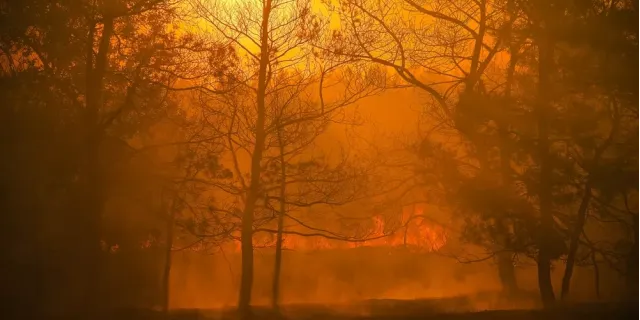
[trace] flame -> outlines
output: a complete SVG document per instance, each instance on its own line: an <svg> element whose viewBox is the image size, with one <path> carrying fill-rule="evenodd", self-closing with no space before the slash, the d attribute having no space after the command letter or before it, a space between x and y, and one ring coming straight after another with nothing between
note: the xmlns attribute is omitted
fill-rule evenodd
<svg viewBox="0 0 640 320"><path fill-rule="evenodd" d="M382 216L378 215L371 218L373 226L366 237L367 241L346 241L332 240L319 236L305 236L290 234L283 235L283 249L287 250L304 251L315 251L347 248L370 247L389 247L398 248L402 247L407 248L413 251L424 252L431 252L436 251L445 245L447 240L447 234L442 226L432 222L425 216L422 209L416 209L408 212L404 209L401 226L392 231L385 232L385 222ZM276 242L275 236L267 240L253 238L255 248L275 247ZM234 240L233 250L237 252L240 252L240 241Z"/></svg>
<svg viewBox="0 0 640 320"><path fill-rule="evenodd" d="M370 241L366 241L361 245L373 247L405 247L417 251L429 252L439 250L446 242L446 234L444 228L436 224L429 221L423 213L422 209L409 212L403 212L402 227L387 235L384 234L385 224L381 216L376 216L373 218L375 227L372 238L378 238Z"/></svg>

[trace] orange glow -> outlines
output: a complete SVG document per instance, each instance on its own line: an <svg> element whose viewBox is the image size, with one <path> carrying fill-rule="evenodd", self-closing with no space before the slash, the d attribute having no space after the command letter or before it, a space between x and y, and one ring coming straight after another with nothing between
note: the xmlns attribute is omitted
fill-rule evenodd
<svg viewBox="0 0 640 320"><path fill-rule="evenodd" d="M383 219L379 216L373 217L375 229L371 237L376 239L359 243L349 243L354 247L364 246L375 247L381 247L385 246L392 247L405 247L417 252L429 252L436 251L446 244L446 235L445 231L442 227L427 221L421 209L418 209L413 215L406 212L403 213L402 225L403 227L388 236L384 237L384 230L385 224Z"/></svg>
<svg viewBox="0 0 640 320"><path fill-rule="evenodd" d="M349 241L331 240L321 236L304 236L293 234L283 234L282 250L309 251L317 251L350 248L367 247L384 247L397 248L404 247L415 252L434 252L446 245L447 237L445 229L441 226L429 221L422 209L416 209L413 214L404 210L401 226L392 232L388 231L385 235L385 222L380 215L372 217L373 227L365 238L361 240ZM269 240L253 238L253 243L256 248L265 248L276 247L275 235ZM233 252L240 252L241 245L239 240L233 240Z"/></svg>

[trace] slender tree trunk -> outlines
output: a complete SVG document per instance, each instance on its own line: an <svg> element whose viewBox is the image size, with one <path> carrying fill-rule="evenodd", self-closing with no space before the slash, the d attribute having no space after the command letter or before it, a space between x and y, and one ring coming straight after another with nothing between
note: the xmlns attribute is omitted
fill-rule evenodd
<svg viewBox="0 0 640 320"><path fill-rule="evenodd" d="M515 267L513 263L513 253L509 247L508 239L509 235L509 230L505 224L507 223L506 219L499 219L497 222L499 225L501 236L499 240L500 244L499 252L496 254L499 279L500 279L503 291L506 297L512 297L512 295L518 291L518 287ZM509 153L505 142L503 141L500 147L500 152L501 172L503 184L505 188L509 185L510 167Z"/></svg>
<svg viewBox="0 0 640 320"><path fill-rule="evenodd" d="M499 226L501 235L499 239L498 251L496 255L498 274L501 284L504 297L508 299L513 297L514 294L518 292L518 287L515 269L513 262L513 252L509 250L507 240L508 232L503 223L505 221L496 221L502 225Z"/></svg>
<svg viewBox="0 0 640 320"><path fill-rule="evenodd" d="M163 295L162 308L164 313L168 315L170 304L170 281L172 262L172 251L174 236L175 212L175 206L176 205L172 204L167 222L166 238L165 241L166 245L165 252L165 263L163 273L162 285Z"/></svg>
<svg viewBox="0 0 640 320"><path fill-rule="evenodd" d="M512 259L513 255L511 252L502 252L497 255L498 271L503 291L506 297L512 297L512 295L518 291L518 287L516 275L515 270Z"/></svg>
<svg viewBox="0 0 640 320"><path fill-rule="evenodd" d="M79 200L81 202L79 215L84 216L81 221L80 239L82 248L80 254L82 255L80 259L84 260L87 279L86 286L85 306L89 312L98 312L102 304L102 290L103 286L106 254L102 247L102 219L103 207L105 200L103 195L104 191L100 185L103 183L99 168L88 167L85 173L85 177L86 181L83 185L85 191L79 191L83 194L83 198ZM95 152L91 152L89 159L89 163L97 163L96 159Z"/></svg>
<svg viewBox="0 0 640 320"><path fill-rule="evenodd" d="M591 176L589 175L585 184L585 188L577 214L577 220L571 231L570 244L565 271L562 282L561 300L565 300L568 296L570 291L571 280L575 263L576 255L579 245L580 236L583 232L584 226L586 223L588 209L592 196L592 183ZM612 105L613 109L613 121L611 129L608 136L602 144L596 148L593 159L592 165L595 169L598 165L602 155L611 144L618 130L619 124L620 123L617 108L615 101Z"/></svg>
<svg viewBox="0 0 640 320"><path fill-rule="evenodd" d="M538 267L538 283L542 301L545 307L551 307L555 302L555 295L553 289L551 275L552 245L551 240L548 235L552 234L554 229L554 222L552 208L552 164L550 155L549 122L551 79L554 49L547 27L541 29L540 39L538 43L539 58L538 81L538 99L536 108L538 132L538 152L540 164L539 198L540 220L540 227L538 235L538 242L539 252L537 261Z"/></svg>
<svg viewBox="0 0 640 320"><path fill-rule="evenodd" d="M265 0L263 6L263 10L261 30L261 48L259 69L258 76L257 101L257 115L255 132L256 139L251 161L251 176L249 188L242 217L241 236L241 251L242 269L238 308L239 313L243 319L249 319L252 315L251 305L250 307L253 279L253 245L252 241L253 235L254 210L261 191L260 179L261 173L261 164L265 143L265 98L268 81L267 73L269 66L269 54L271 47L269 41L269 21L271 10L272 0Z"/></svg>
<svg viewBox="0 0 640 320"><path fill-rule="evenodd" d="M165 241L166 245L165 250L165 263L162 278L162 290L163 296L162 307L163 311L167 317L170 307L170 286L173 251L172 251L174 239L174 233L176 214L178 210L177 194L174 194L169 207L169 211L167 216L166 235ZM179 185L177 190L181 190L185 184L184 182Z"/></svg>
<svg viewBox="0 0 640 320"><path fill-rule="evenodd" d="M284 149L282 137L282 128L278 128L278 138L280 149L280 165L281 173L279 206L279 210L277 222L277 235L275 252L274 273L272 287L272 306L275 311L279 313L280 275L281 277L283 232L283 224L286 211L286 165L284 157Z"/></svg>
<svg viewBox="0 0 640 320"><path fill-rule="evenodd" d="M592 194L591 189L591 182L587 181L582 199L579 207L577 220L571 233L570 243L565 270L562 281L561 294L561 299L564 300L568 297L570 291L571 281L575 264L577 252L579 247L579 242L586 219L587 211Z"/></svg>
<svg viewBox="0 0 640 320"><path fill-rule="evenodd" d="M597 252L593 251L591 253L591 258L594 270L594 288L596 296L596 297L599 301L601 297L600 294L600 272L596 257Z"/></svg>

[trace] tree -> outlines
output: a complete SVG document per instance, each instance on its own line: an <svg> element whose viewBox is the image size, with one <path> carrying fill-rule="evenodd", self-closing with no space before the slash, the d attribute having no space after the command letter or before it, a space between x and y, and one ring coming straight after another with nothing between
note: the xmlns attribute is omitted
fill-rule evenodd
<svg viewBox="0 0 640 320"><path fill-rule="evenodd" d="M395 71L402 80L424 91L433 99L434 108L432 115L438 122L437 127L443 127L462 137L462 142L479 166L478 174L486 179L494 174L502 175L504 190L509 189L511 172L507 138L508 104L498 103L499 99L492 98L491 93L501 87L503 83L492 83L486 72L492 66L496 55L508 47L512 61L507 69L507 77L503 101L509 101L520 40L512 37L518 14L514 1L481 1L473 2L455 1L416 2L407 0L402 2L377 2L343 1L339 9L342 19L341 39L348 44L337 49L328 49L334 54L351 56L385 66ZM498 245L498 269L507 296L517 289L511 251L506 248L505 239L495 239L494 243ZM501 168L497 173L493 170L491 155L494 148L499 148ZM503 225L500 212L487 212L487 208L473 208L487 215L487 219L498 219L496 224ZM503 139L498 143L491 137L496 122Z"/></svg>
<svg viewBox="0 0 640 320"><path fill-rule="evenodd" d="M569 295L571 278L576 261L580 260L578 252L590 211L601 211L592 197L600 198L599 193L608 194L625 194L631 190L624 187L633 182L622 179L619 188L608 184L595 187L594 182L603 178L602 170L607 171L610 177L616 176L608 166L613 163L623 170L628 170L622 158L632 157L637 151L628 150L626 146L632 139L628 135L637 130L633 124L638 116L634 106L637 95L634 89L626 88L627 84L638 81L618 64L632 65L637 64L637 60L628 58L628 53L637 48L637 42L623 34L632 34L637 31L632 26L637 8L630 1L611 4L597 2L573 7L571 13L575 17L571 20L562 40L572 46L586 48L573 53L563 52L559 53L559 65L565 76L564 81L570 94L592 90L592 94L575 97L576 102L567 118L572 119L570 135L575 146L571 150L571 156L579 167L582 174L579 189L582 194L575 218L569 220L570 240L565 272L562 283L561 298L566 299ZM619 147L630 151L622 157ZM619 206L623 207L623 201L619 201ZM622 220L633 221L627 218ZM608 128L603 130L595 128Z"/></svg>
<svg viewBox="0 0 640 320"><path fill-rule="evenodd" d="M238 310L246 317L250 314L250 301L253 278L253 240L254 228L272 219L272 215L264 209L264 202L269 191L264 179L265 171L274 160L269 153L277 146L277 132L282 128L308 125L314 121L330 119L341 108L373 92L370 85L376 78L356 84L350 83L343 87L344 91L333 98L323 97L322 92L327 85L322 83L328 72L339 69L330 65L325 69L313 56L308 45L324 22L312 12L309 3L296 1L290 2L266 0L259 6L249 2L230 3L203 1L190 1L192 10L196 13L199 26L211 30L210 34L221 43L228 42L226 53L235 58L236 65L220 73L228 93L220 95L202 95L199 99L205 116L216 123L216 129L224 139L225 153L229 160L232 175L210 183L228 202L214 211L224 220L237 221L241 227L242 271ZM319 103L299 98L309 96L315 89L320 92ZM351 73L353 78L364 76L359 69L347 70L343 74ZM278 123L280 113L291 114L285 122ZM256 21L250 17L260 17Z"/></svg>
<svg viewBox="0 0 640 320"><path fill-rule="evenodd" d="M72 274L84 278L73 282L70 291L85 292L84 298L93 300L83 304L88 309L98 308L103 277L102 260L109 256L100 245L106 236L104 206L108 202L117 180L108 174L118 172L121 164L130 160L129 154L122 158L122 148L113 149L114 143L127 151L130 138L146 134L149 126L162 116L174 112L175 102L169 97L167 89L178 75L163 70L163 66L173 66L178 58L177 50L191 45L168 27L174 23L173 3L169 1L123 1L104 3L78 1L28 2L4 1L2 5L2 71L3 93L9 103L2 109L5 134L2 143L3 149L13 156L6 161L2 170L3 188L14 189L15 200L3 200L9 248L26 246L31 258L22 257L17 251L8 255L13 275L25 283L15 283L26 291L11 298L19 300L12 304L21 310L47 310L52 308L30 308L23 304L43 304L47 301L56 309L66 309L65 301L55 302L49 298L69 298L57 293L62 285L56 281ZM31 266L50 266L61 273L50 275L39 269L19 268L24 263ZM24 185L17 183L18 171L35 173ZM20 239L15 233L42 233L42 239ZM42 276L41 288L37 289L26 279L32 275ZM30 220L48 226L29 231ZM28 190L41 190L35 199ZM65 258L51 259L55 254ZM80 297L66 300L81 301Z"/></svg>
<svg viewBox="0 0 640 320"><path fill-rule="evenodd" d="M271 100L275 108L273 124L274 146L277 150L274 155L267 157L263 183L266 191L265 208L274 211L277 217L274 272L272 294L272 305L275 311L279 313L280 280L283 239L283 234L292 232L297 236L319 236L348 241L350 237L330 231L326 226L312 226L304 220L304 212L313 207L324 206L338 207L368 196L365 176L368 168L361 167L344 157L336 162L320 152L315 151L314 142L325 130L330 123L342 120L336 114L335 105L325 106L322 98L319 105L307 100L292 85L291 89L281 91L278 98ZM307 232L293 230L291 225L285 230L284 222L287 217ZM263 227L255 230L257 232L274 232ZM276 186L280 187L275 196L269 194ZM277 208L271 205L272 200L277 200ZM320 76L322 80L326 75L324 70ZM296 217L296 211L302 211L300 216Z"/></svg>

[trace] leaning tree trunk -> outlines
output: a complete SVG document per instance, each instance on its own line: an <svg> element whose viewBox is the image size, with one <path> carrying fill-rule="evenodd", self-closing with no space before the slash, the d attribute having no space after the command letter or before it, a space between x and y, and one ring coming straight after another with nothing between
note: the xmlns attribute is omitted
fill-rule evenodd
<svg viewBox="0 0 640 320"><path fill-rule="evenodd" d="M566 299L569 295L571 280L573 273L580 237L582 233L586 222L589 205L592 197L592 179L589 174L585 184L585 188L577 214L577 220L571 231L569 249L565 271L562 282L561 299ZM597 168L603 154L609 147L613 141L615 136L617 133L620 123L616 105L614 105L614 116L612 126L608 136L602 144L596 148L591 165L595 168ZM593 267L597 269L596 265Z"/></svg>

